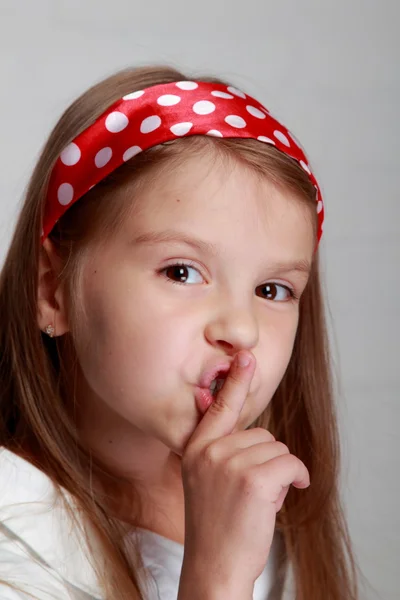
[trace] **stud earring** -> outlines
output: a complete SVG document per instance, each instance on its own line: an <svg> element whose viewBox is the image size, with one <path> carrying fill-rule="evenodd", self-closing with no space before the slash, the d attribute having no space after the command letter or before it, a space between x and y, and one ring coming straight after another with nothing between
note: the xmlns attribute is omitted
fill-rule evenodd
<svg viewBox="0 0 400 600"><path fill-rule="evenodd" d="M45 333L49 335L49 337L53 338L54 336L55 331L54 327L50 324L48 325L47 325L45 329Z"/></svg>

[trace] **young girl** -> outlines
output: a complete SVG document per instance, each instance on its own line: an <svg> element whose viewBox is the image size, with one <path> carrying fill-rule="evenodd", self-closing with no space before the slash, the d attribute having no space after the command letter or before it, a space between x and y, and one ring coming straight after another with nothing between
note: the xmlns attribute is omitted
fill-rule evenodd
<svg viewBox="0 0 400 600"><path fill-rule="evenodd" d="M163 67L125 70L92 87L71 105L55 127L39 158L1 275L0 288L0 474L0 597L5 600L87 598L103 599L258 600L289 598L300 600L356 600L355 564L338 494L339 450L318 261L324 211L319 186L296 139L259 102L232 86L210 78L191 80L175 70Z"/></svg>

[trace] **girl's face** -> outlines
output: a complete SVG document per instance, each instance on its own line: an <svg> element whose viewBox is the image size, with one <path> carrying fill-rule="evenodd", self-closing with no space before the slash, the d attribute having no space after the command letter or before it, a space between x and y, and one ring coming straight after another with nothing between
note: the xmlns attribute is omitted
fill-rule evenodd
<svg viewBox="0 0 400 600"><path fill-rule="evenodd" d="M303 266L312 260L314 242L310 210L288 193L281 191L243 166L223 164L206 157L187 160L179 171L160 176L135 199L135 209L114 240L85 262L82 280L82 313L79 324L80 335L77 341L77 351L82 373L79 389L86 404L91 405L93 415L106 411L109 419L118 419L135 434L158 440L179 456L201 418L195 402L195 389L204 370L221 359L231 362L239 349L248 349L256 356L257 368L237 428L245 429L259 416L269 403L286 370L291 355L298 323L299 303L290 293L300 298L309 277Z"/></svg>

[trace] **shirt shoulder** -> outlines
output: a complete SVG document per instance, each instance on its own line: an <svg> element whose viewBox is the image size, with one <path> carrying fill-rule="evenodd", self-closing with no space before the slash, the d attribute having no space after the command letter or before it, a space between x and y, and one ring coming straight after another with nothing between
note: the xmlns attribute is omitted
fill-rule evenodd
<svg viewBox="0 0 400 600"><path fill-rule="evenodd" d="M0 584L0 600L31 600L34 598L20 591L16 591L15 589L8 586L4 584Z"/></svg>
<svg viewBox="0 0 400 600"><path fill-rule="evenodd" d="M70 600L73 598L61 580L44 566L24 553L18 544L9 539L5 533L0 530L0 582L0 600L55 600Z"/></svg>
<svg viewBox="0 0 400 600"><path fill-rule="evenodd" d="M0 447L0 582L9 583L16 582L20 591L15 591L9 585L0 587L0 600L19 593L19 598L25 598L41 600L60 600L101 598L101 593L91 561L91 556L78 515L72 520L68 507L73 508L72 500L65 490L58 490L49 477L30 463L7 449Z"/></svg>

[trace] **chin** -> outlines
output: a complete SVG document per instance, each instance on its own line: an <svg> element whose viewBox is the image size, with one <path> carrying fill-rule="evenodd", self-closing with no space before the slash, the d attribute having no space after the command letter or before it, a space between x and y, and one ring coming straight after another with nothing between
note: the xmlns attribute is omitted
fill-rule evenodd
<svg viewBox="0 0 400 600"><path fill-rule="evenodd" d="M174 454L181 458L190 439L197 426L200 421L200 418L194 424L190 424L186 429L175 427L175 431L171 432L165 431L162 437L157 436L160 441Z"/></svg>
<svg viewBox="0 0 400 600"><path fill-rule="evenodd" d="M171 451L172 452L181 458L183 455L186 447L188 443L193 432L192 430L189 434L180 439L171 441L172 443L168 444L169 447Z"/></svg>

